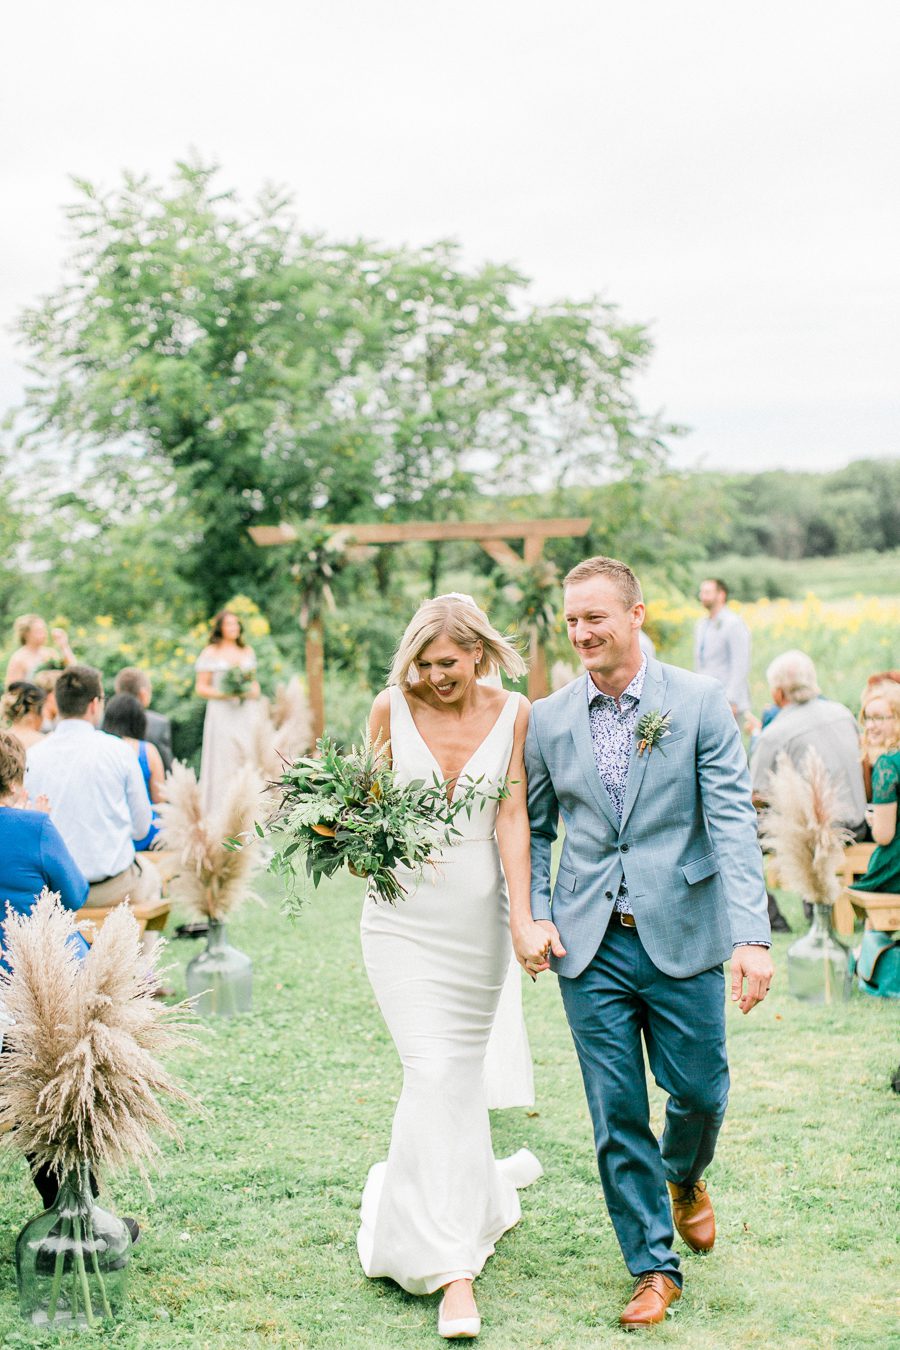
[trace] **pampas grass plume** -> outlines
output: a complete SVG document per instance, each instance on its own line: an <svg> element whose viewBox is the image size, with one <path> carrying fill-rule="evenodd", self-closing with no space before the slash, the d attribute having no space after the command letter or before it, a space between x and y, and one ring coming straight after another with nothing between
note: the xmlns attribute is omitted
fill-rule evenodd
<svg viewBox="0 0 900 1350"><path fill-rule="evenodd" d="M810 903L833 904L840 894L842 884L837 870L842 860L844 847L852 838L849 831L835 823L839 810L838 794L821 758L814 749L809 749L800 771L785 752L778 756L767 790L768 806L761 820L761 838L765 848L774 855L779 873L786 887L800 895Z"/></svg>
<svg viewBox="0 0 900 1350"><path fill-rule="evenodd" d="M163 1102L198 1103L161 1064L158 1055L193 1043L187 1005L167 1006L153 998L161 941L149 955L142 947L137 921L126 904L112 909L84 960L79 962L72 945L78 919L60 905L58 895L44 890L30 915L9 913L5 925L7 954L12 970L1 975L0 992L14 1023L6 1030L0 1064L0 1127L11 1130L3 1138L39 1164L49 1166L60 1180L85 1161L94 1172L132 1162L148 1182L148 1165L160 1152L155 1134L178 1138L178 1130Z"/></svg>
<svg viewBox="0 0 900 1350"><path fill-rule="evenodd" d="M163 845L175 853L180 864L178 873L169 881L169 893L172 898L184 903L199 917L217 921L223 921L248 894L250 876L261 864L259 841L252 827L261 802L262 782L254 765L246 764L236 772L220 809L207 816L203 812L200 787L193 771L177 761L166 781L167 800L158 805ZM227 840L242 840L243 847L229 847Z"/></svg>

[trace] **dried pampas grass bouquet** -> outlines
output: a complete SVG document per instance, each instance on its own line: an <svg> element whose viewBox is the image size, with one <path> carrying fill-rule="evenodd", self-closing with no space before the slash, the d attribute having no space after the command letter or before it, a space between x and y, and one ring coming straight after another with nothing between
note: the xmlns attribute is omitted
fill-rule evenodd
<svg viewBox="0 0 900 1350"><path fill-rule="evenodd" d="M852 839L850 832L835 822L841 812L837 791L821 758L815 750L809 749L800 771L785 752L779 755L767 788L768 807L761 819L761 839L764 847L774 855L780 876L786 886L812 904L833 905L842 888L838 873L845 845Z"/></svg>
<svg viewBox="0 0 900 1350"><path fill-rule="evenodd" d="M125 1222L97 1205L92 1188L96 1177L110 1167L132 1162L149 1185L148 1168L160 1152L157 1135L179 1137L166 1101L198 1105L159 1060L165 1052L193 1044L185 1005L169 1008L153 998L161 940L148 956L140 940L139 927L127 904L112 909L84 960L78 959L76 917L60 905L58 896L45 890L30 915L9 913L5 922L5 953L12 969L1 974L0 993L13 1023L6 1029L0 1063L0 1128L6 1128L4 1143L24 1153L31 1168L54 1174L60 1187L52 1207L29 1222L16 1242L16 1269L22 1315L38 1327L93 1327L99 1318L117 1318L124 1310L132 1236Z"/></svg>
<svg viewBox="0 0 900 1350"><path fill-rule="evenodd" d="M132 1162L147 1182L149 1164L160 1152L154 1133L177 1138L177 1129L163 1102L197 1103L163 1066L158 1056L193 1043L187 1005L169 1007L152 996L158 981L157 961L162 942L148 956L140 941L139 925L126 904L112 910L83 961L77 957L72 940L76 935L76 916L62 907L58 896L45 890L30 915L10 913L5 921L6 955L12 970L1 974L0 993L12 1020L0 1057L0 1129L9 1130L3 1141L26 1154L34 1165L47 1167L61 1180L86 1163L93 1173Z"/></svg>
<svg viewBox="0 0 900 1350"><path fill-rule="evenodd" d="M176 761L166 783L167 800L159 804L162 842L178 857L179 870L169 883L170 898L185 904L197 918L221 922L228 918L239 903L250 894L249 880L262 863L259 841L252 828L262 801L263 783L254 765L246 764L237 772L218 812L204 813L200 786L193 770ZM232 840L239 840L246 846L235 848Z"/></svg>

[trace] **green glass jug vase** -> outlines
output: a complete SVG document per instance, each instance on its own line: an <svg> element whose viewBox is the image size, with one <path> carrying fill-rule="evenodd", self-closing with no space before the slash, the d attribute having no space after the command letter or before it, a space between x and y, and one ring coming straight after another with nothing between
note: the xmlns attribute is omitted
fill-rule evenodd
<svg viewBox="0 0 900 1350"><path fill-rule="evenodd" d="M131 1236L123 1220L99 1206L92 1195L88 1165L83 1164L64 1179L52 1208L28 1222L17 1238L15 1252L16 1275L22 1316L34 1325L44 1327L92 1327L101 1321L121 1318L126 1306L128 1269L131 1253Z"/></svg>
<svg viewBox="0 0 900 1350"><path fill-rule="evenodd" d="M252 1001L252 963L249 957L229 944L225 924L218 920L209 920L207 947L187 965L186 982L188 996L195 998L197 1011L203 1015L229 1018L250 1010Z"/></svg>

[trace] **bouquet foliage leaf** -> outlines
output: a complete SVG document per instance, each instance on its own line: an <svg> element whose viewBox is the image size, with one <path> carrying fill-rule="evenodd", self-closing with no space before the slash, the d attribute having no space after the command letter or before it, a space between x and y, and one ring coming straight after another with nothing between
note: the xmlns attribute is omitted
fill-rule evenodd
<svg viewBox="0 0 900 1350"><path fill-rule="evenodd" d="M482 789L483 779L441 782L440 778L402 782L386 760L387 746L376 748L367 737L362 745L342 754L327 734L317 742L317 757L302 757L286 768L278 784L282 799L267 829L282 840L268 867L288 882L289 907L296 903L296 883L301 859L314 887L346 866L355 874L368 876L377 898L393 904L407 893L395 874L396 867L418 872L460 834L454 823L462 811L469 817L476 806L509 795L505 787Z"/></svg>
<svg viewBox="0 0 900 1350"><path fill-rule="evenodd" d="M238 665L233 665L223 673L220 687L222 692L231 697L242 699L247 697L256 677L255 670L242 667Z"/></svg>

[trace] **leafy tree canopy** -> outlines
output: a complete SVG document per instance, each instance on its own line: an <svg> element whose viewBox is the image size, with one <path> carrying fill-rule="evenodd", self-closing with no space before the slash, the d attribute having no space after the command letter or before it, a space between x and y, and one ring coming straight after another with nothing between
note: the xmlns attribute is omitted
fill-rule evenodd
<svg viewBox="0 0 900 1350"><path fill-rule="evenodd" d="M547 481L596 483L618 475L639 477L664 461L664 428L637 408L631 382L651 354L647 333L598 299L539 307L528 300L526 278L506 266L463 267L455 245L444 242L419 250L383 248L366 241L336 242L300 230L287 197L269 189L248 207L217 187L217 168L200 163L179 163L166 186L129 175L111 192L77 180L78 200L67 211L75 241L68 275L57 291L24 313L20 328L32 362L20 443L32 450L68 448L81 471L78 495L88 516L99 511L126 523L137 501L164 514L179 505L172 555L185 579L211 607L237 585L262 584L274 561L249 543L247 525L284 518L363 519L378 509L395 519L452 515L478 493L518 487L534 473Z"/></svg>

